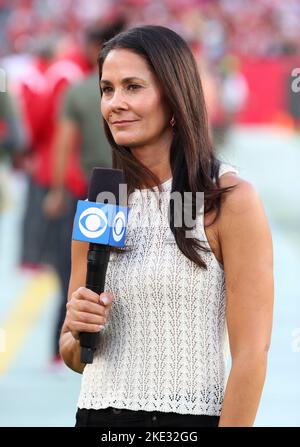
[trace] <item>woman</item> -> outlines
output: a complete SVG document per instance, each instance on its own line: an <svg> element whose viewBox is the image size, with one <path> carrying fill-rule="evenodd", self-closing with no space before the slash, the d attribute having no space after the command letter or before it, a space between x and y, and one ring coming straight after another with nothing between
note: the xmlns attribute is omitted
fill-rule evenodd
<svg viewBox="0 0 300 447"><path fill-rule="evenodd" d="M267 221L260 198L252 185L239 177L233 168L218 161L211 146L202 89L195 61L186 43L174 31L158 26L143 26L119 34L103 46L99 59L101 107L106 133L113 150L114 166L124 170L129 193L129 217L126 239L127 250L123 253L112 252L106 276L105 292L99 296L85 287L87 244L72 241L72 268L66 317L60 340L61 355L68 366L83 375L77 414L77 426L253 426L265 378L272 323L273 291L272 242ZM196 226L175 225L176 210L170 199L170 193L193 192L193 199L198 191L204 191L205 213L198 212L196 200L192 202ZM99 332L100 340L93 363L86 366L80 363L79 332ZM227 383L225 378L227 333L229 337L232 364Z"/></svg>

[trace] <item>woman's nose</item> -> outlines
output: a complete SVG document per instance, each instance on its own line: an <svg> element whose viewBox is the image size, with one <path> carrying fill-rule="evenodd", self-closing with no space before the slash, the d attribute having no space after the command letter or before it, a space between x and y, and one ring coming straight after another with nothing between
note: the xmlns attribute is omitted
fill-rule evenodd
<svg viewBox="0 0 300 447"><path fill-rule="evenodd" d="M115 89L115 90L110 98L109 103L109 104L112 109L119 108L127 108L127 105L124 96L123 91L120 89Z"/></svg>

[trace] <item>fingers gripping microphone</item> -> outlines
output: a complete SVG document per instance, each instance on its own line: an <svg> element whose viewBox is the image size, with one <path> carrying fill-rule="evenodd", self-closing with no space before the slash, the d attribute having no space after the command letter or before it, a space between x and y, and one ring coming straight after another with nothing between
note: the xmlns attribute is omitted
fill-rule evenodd
<svg viewBox="0 0 300 447"><path fill-rule="evenodd" d="M88 201L78 201L72 238L75 240L89 242L89 248L87 256L87 264L86 287L100 295L104 290L105 284L105 277L110 255L110 246L123 247L125 243L125 237L128 211L126 206L124 206L127 202L127 193L121 194L120 184L124 184L123 172L121 170L105 168L94 168L90 179L88 197ZM80 333L81 363L92 363L95 349L99 339L99 333Z"/></svg>

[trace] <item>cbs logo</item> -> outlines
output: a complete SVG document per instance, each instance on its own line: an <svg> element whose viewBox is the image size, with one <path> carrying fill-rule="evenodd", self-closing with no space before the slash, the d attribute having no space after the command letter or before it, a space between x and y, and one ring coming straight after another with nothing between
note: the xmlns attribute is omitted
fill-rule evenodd
<svg viewBox="0 0 300 447"><path fill-rule="evenodd" d="M95 207L90 207L81 213L79 220L79 228L82 234L87 238L96 239L103 235L107 229L108 225L108 220L107 216L103 210L99 208ZM113 220L112 225L112 233L113 239L117 242L121 240L124 234L126 225L126 219L125 215L122 211L118 211Z"/></svg>

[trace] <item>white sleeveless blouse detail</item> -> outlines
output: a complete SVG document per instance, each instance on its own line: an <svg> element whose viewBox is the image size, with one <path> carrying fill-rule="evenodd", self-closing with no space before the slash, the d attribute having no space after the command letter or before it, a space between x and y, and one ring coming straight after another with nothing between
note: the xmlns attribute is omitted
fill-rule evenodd
<svg viewBox="0 0 300 447"><path fill-rule="evenodd" d="M229 352L227 328L225 317L226 295L223 269L213 253L200 253L207 266L207 270L203 270L183 255L177 245L168 223L168 209L172 178L162 184L161 210L158 209L157 195L149 190L136 190L129 198L129 209L126 243L132 250L127 253L111 253L106 276L105 289L113 294L114 299L107 325L101 332L93 363L85 366L77 408L97 409L111 407L122 409L169 412L199 415L220 415L226 386L226 360ZM196 231L199 238L209 247L203 224L203 215L197 219ZM220 170L220 176L228 172L239 172L230 165L223 163Z"/></svg>

